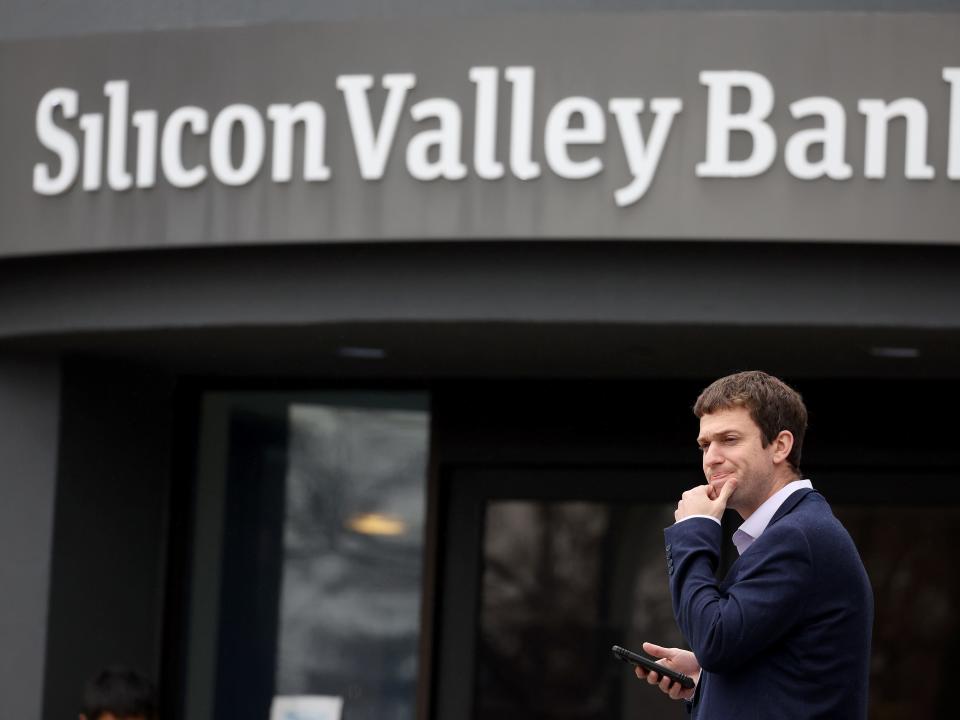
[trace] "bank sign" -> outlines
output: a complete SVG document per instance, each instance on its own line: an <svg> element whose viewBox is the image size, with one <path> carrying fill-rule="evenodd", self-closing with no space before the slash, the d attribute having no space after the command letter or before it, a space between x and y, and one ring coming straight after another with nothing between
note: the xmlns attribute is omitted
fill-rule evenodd
<svg viewBox="0 0 960 720"><path fill-rule="evenodd" d="M287 242L569 238L909 242L960 243L960 24L953 15L703 14L699 13L399 23L362 23L228 29L20 43L0 47L4 166L0 171L0 255L116 248Z"/></svg>

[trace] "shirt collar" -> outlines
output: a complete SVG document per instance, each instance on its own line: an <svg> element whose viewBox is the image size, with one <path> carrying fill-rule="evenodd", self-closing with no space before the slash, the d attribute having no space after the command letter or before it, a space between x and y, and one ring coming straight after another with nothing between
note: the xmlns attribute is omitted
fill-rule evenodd
<svg viewBox="0 0 960 720"><path fill-rule="evenodd" d="M790 482L766 500L735 532L732 539L737 548L740 555L762 534L779 508L792 493L798 490L808 488L812 489L812 483L807 478Z"/></svg>

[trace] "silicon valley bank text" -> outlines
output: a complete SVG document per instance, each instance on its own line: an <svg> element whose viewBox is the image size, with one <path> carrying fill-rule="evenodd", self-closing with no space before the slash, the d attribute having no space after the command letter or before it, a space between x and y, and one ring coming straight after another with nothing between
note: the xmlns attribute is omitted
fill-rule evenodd
<svg viewBox="0 0 960 720"><path fill-rule="evenodd" d="M374 98L375 76L368 74L342 74L335 81L342 98L360 177L372 181L381 179L395 150L398 129L406 117L418 125L405 147L405 169L416 181L458 181L472 173L492 182L509 174L522 181L534 180L545 172L535 157L535 135L542 138L542 156L549 171L566 180L584 180L604 172L604 153L617 144L608 142L612 123L629 173L612 198L620 208L638 202L649 189L684 104L680 97L613 97L604 104L584 95L564 97L547 109L542 132L535 125L536 72L533 67L517 66L503 69L473 66L468 73L474 96L472 142L464 142L464 112L459 102L443 96L410 102L418 81L414 73L389 73L379 78L384 93ZM37 141L55 157L34 164L33 190L50 197L71 191L79 178L83 191L145 189L156 185L159 173L172 187L193 188L212 178L227 186L240 186L255 180L268 160L267 136L270 132L270 177L275 184L293 181L297 130L302 128L301 179L311 183L330 182L335 170L326 161L328 113L318 101L270 104L264 113L248 103L229 104L215 114L193 104L176 108L162 119L155 109L130 110L130 82L120 79L105 82L106 112L80 112L80 93L62 86L45 92L36 109ZM774 107L774 87L763 74L746 70L704 70L698 76L707 96L705 157L692 168L698 178L752 178L768 170L778 158L778 136L769 120ZM790 174L801 180L848 180L855 172L847 160L847 109L835 98L820 96L798 99L788 106L793 119L812 119L815 123L789 135L783 147L783 163ZM905 120L903 176L911 180L932 180L938 172L928 161L928 112L922 100L903 96L895 100L860 98L856 105L863 124L863 177L877 179L887 176L888 131L893 120ZM960 67L942 68L949 105L946 178L960 180ZM747 157L731 157L731 136L745 133L751 141ZM500 130L499 105L502 81L509 87L508 129ZM207 145L199 158L185 159L185 138ZM746 93L746 108L734 113L734 92ZM472 165L465 163L464 148L472 145ZM498 137L504 138L505 158L500 157Z"/></svg>

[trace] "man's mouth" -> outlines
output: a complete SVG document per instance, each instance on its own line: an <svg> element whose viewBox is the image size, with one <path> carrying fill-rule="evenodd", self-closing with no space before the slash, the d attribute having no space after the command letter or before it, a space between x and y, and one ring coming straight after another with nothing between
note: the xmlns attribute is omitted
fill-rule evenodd
<svg viewBox="0 0 960 720"><path fill-rule="evenodd" d="M723 472L719 473L716 473L710 476L709 481L712 483L719 483L725 481L731 477L731 473L727 472Z"/></svg>

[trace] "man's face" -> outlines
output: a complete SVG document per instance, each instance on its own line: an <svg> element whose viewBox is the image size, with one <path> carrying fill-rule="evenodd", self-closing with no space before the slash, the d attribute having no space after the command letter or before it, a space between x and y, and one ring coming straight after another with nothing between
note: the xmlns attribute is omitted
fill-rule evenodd
<svg viewBox="0 0 960 720"><path fill-rule="evenodd" d="M745 407L736 407L703 415L700 420L700 430L698 442L702 452L702 463L705 479L718 492L729 479L736 478L738 485L728 501L728 507L734 508L744 519L754 512L770 494L775 483L774 444L763 447L761 432Z"/></svg>

